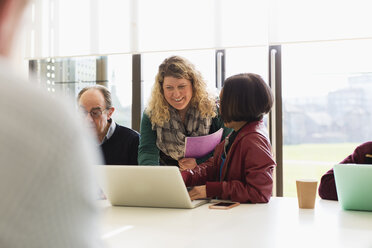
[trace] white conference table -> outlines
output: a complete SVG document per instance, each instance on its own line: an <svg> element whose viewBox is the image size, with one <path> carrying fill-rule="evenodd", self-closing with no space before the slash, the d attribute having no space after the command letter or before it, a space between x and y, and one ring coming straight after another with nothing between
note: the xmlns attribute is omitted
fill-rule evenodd
<svg viewBox="0 0 372 248"><path fill-rule="evenodd" d="M219 247L223 248L234 247L363 247L372 248L372 212L352 211L342 210L337 201L330 201L317 199L315 209L298 209L297 198L273 197L268 204L244 204L228 210L208 209L209 203L193 209L150 208L132 207L113 207L106 202L102 204L103 212L102 239L107 247Z"/></svg>

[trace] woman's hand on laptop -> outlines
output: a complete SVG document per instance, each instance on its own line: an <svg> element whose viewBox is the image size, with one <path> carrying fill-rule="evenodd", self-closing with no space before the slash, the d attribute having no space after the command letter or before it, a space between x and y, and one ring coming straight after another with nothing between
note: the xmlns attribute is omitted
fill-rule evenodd
<svg viewBox="0 0 372 248"><path fill-rule="evenodd" d="M207 197L206 192L206 185L201 185L203 186L196 186L194 187L188 192L191 199L192 200L198 199L202 199Z"/></svg>
<svg viewBox="0 0 372 248"><path fill-rule="evenodd" d="M192 170L193 169L197 166L196 159L194 158L183 158L179 160L178 159L178 163L181 171L187 170L188 169Z"/></svg>

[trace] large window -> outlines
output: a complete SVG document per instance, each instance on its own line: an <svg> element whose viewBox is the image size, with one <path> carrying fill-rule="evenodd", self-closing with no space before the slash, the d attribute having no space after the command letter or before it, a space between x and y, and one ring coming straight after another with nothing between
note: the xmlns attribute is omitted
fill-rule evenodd
<svg viewBox="0 0 372 248"><path fill-rule="evenodd" d="M51 93L61 93L71 97L76 103L76 94L86 85L100 83L108 86L112 93L117 110L113 118L121 124L130 127L132 123L138 129L140 113L147 104L159 65L167 56L180 55L190 60L202 74L212 92L217 95L216 81L220 81L220 74L217 74L216 50L222 50L225 78L238 73L253 72L261 75L268 83L269 73L268 49L273 46L280 47L281 65L278 58L278 75L282 75L282 92L276 95L279 111L283 111L283 154L284 196L295 196L295 180L299 178L315 178L320 180L321 175L352 152L357 145L371 138L372 132L368 127L371 122L372 90L372 31L371 27L370 0L323 0L303 1L281 0L195 0L185 1L163 0L85 0L81 1L33 0L30 12L31 20L28 25L26 57L32 60L31 67L37 74L39 81ZM281 140L274 140L280 146L275 151L281 162ZM133 70L136 74L132 76L132 59L136 60ZM140 92L143 97L139 105Z"/></svg>
<svg viewBox="0 0 372 248"><path fill-rule="evenodd" d="M284 196L296 196L295 180L302 178L314 178L319 180L322 175L352 152L358 144L369 140L372 135L369 125L372 121L371 107L372 103L372 51L368 49L372 44L370 40L290 44L282 46L283 151L283 175ZM95 57L85 57L35 60L33 66L38 75L39 81L50 93L61 93L70 97L74 102L79 91L85 86L98 83L105 85L111 90L116 111L114 118L120 124L131 127L132 107L132 55L124 54ZM166 58L172 55L180 55L190 60L202 74L208 85L209 90L218 96L216 85L216 57L215 50L200 50L141 54L142 68L141 66L143 100L142 105L146 107L159 65ZM266 46L235 48L225 49L225 77L244 72L253 72L261 75L268 82L268 50Z"/></svg>
<svg viewBox="0 0 372 248"><path fill-rule="evenodd" d="M371 108L372 103L372 46L372 40L350 41L326 42L307 44L286 45L282 46L282 79L283 85L282 89L283 103L283 156L284 196L296 196L295 180L301 178L315 178L320 180L321 176L353 151L358 144L369 140L372 135L372 131L369 127L372 122Z"/></svg>

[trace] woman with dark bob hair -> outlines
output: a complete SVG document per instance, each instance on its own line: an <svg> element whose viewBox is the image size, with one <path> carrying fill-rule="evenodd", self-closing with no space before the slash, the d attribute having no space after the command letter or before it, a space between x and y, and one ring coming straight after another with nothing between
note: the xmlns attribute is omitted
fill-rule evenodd
<svg viewBox="0 0 372 248"><path fill-rule="evenodd" d="M269 112L273 103L273 97L269 87L260 76L252 73L246 73L237 75L227 78L220 95L220 105L221 116L225 126L234 130L227 138L216 147L213 157L191 170L186 170L181 173L187 186L194 186L189 193L191 200L208 197L235 201L245 203L267 203L271 197L273 182L272 178L273 170L276 164L272 156L271 147L267 134L267 129L264 124L263 120L263 116Z"/></svg>

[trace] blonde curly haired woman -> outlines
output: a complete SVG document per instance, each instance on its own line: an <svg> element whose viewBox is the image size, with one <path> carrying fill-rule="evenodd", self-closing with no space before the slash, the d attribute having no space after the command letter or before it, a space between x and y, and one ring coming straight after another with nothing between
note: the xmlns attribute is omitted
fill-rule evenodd
<svg viewBox="0 0 372 248"><path fill-rule="evenodd" d="M213 155L213 152L199 159L189 158L184 158L185 137L190 136L204 136L215 132L222 127L224 131L222 139L230 132L230 129L224 127L217 110L216 99L207 92L206 85L199 71L195 69L194 65L184 58L177 56L173 56L164 60L160 66L156 77L149 103L143 114L140 131L141 135L138 153L138 161L140 165L174 165L179 166L181 170L194 168L198 164L203 162Z"/></svg>

